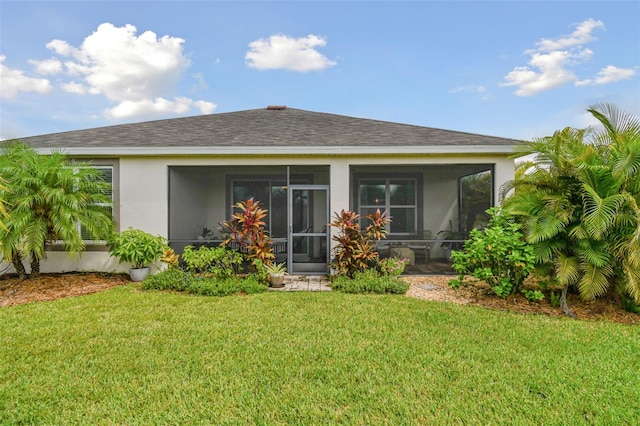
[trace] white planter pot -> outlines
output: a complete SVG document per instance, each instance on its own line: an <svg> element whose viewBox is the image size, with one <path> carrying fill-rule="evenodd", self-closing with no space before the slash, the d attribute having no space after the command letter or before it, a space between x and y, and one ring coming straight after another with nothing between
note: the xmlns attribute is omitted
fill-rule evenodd
<svg viewBox="0 0 640 426"><path fill-rule="evenodd" d="M283 273L279 273L281 274L269 274L270 283L271 287L277 288L281 288L284 287L285 274Z"/></svg>
<svg viewBox="0 0 640 426"><path fill-rule="evenodd" d="M136 282L140 282L143 281L148 275L150 270L149 266L144 268L132 268L129 270L129 274L132 281Z"/></svg>

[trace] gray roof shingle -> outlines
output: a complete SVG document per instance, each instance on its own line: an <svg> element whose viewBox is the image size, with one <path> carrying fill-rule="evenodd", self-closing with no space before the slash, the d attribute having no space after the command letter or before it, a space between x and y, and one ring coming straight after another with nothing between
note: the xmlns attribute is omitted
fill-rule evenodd
<svg viewBox="0 0 640 426"><path fill-rule="evenodd" d="M23 142L35 148L97 148L136 147L140 148L177 147L298 147L386 147L401 146L408 147L477 145L506 147L518 144L518 140L367 119L290 108L278 109L263 108L250 110L126 124L65 132L22 138Z"/></svg>

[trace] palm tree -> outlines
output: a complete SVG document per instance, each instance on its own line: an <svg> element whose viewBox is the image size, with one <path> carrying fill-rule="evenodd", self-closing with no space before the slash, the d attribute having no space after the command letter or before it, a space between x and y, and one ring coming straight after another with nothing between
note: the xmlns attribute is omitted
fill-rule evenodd
<svg viewBox="0 0 640 426"><path fill-rule="evenodd" d="M640 211L638 207L640 199L640 123L637 118L623 113L608 103L589 107L589 112L602 123L603 130L581 130L569 128L555 132L553 136L538 139L521 146L518 155L535 154L536 160L523 166L527 172L518 171L518 177L513 183L516 192L505 200L504 207L522 218L528 242L534 245L538 269L551 274L563 288L561 303L564 311L571 314L566 304L566 291L571 286L576 286L582 298L589 300L604 294L614 285L640 303Z"/></svg>
<svg viewBox="0 0 640 426"><path fill-rule="evenodd" d="M0 230L1 249L5 258L11 261L21 278L27 277L22 259L30 258L32 277L38 276L40 271L40 261L45 258L47 246L55 241L61 241L68 252L73 254L84 250L85 245L80 228L96 239L105 239L112 229L113 221L109 206L112 200L106 195L110 192L110 183L103 181L98 171L87 163L69 161L63 154L40 155L29 147L19 142L10 142L4 146L0 163L0 177L6 181L6 189L0 189L0 197L8 202L9 218L5 221L6 229Z"/></svg>

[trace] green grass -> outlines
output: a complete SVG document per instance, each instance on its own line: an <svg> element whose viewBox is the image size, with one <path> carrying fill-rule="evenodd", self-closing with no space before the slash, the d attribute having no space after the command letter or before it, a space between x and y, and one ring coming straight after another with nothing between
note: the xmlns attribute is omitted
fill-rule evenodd
<svg viewBox="0 0 640 426"><path fill-rule="evenodd" d="M0 424L372 424L395 425L428 424L572 424L640 424L640 327L521 315L394 296L357 295L340 293L267 293L219 298L155 292L141 292L133 284L94 295L0 309Z"/></svg>

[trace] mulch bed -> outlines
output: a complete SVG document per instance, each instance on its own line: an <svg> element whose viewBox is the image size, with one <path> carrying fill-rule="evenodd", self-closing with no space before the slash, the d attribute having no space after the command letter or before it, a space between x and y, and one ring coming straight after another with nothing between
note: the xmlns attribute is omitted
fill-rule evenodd
<svg viewBox="0 0 640 426"><path fill-rule="evenodd" d="M412 285L406 295L428 300L437 300L451 302L464 305L473 305L503 311L509 311L527 314L539 314L560 317L566 316L559 307L551 306L548 295L544 300L536 302L527 300L522 294L513 294L503 299L496 296L487 284L480 282L476 282L458 289L453 289L448 286L449 280L457 277L453 276L408 276L403 278ZM640 314L625 311L620 305L619 301L607 296L588 302L581 300L578 294L571 293L567 294L567 303L571 311L577 316L579 320L606 321L627 324L640 324Z"/></svg>
<svg viewBox="0 0 640 426"><path fill-rule="evenodd" d="M10 306L39 301L49 301L61 298L72 297L94 293L106 290L113 287L126 284L132 282L127 274L68 273L62 274L42 274L39 278L22 280L13 275L4 275L0 277L0 306Z"/></svg>
<svg viewBox="0 0 640 426"><path fill-rule="evenodd" d="M63 274L43 274L38 279L21 280L14 276L5 274L0 277L0 307L12 306L26 303L55 300L60 298L73 297L94 293L114 287L131 283L127 274L73 273ZM403 278L411 285L406 296L429 300L437 300L466 305L472 305L505 311L511 311L526 314L539 314L551 316L565 316L560 309L551 306L548 298L539 302L530 302L520 294L512 295L504 299L496 297L484 283L477 283L454 290L447 285L452 276L407 276ZM568 305L580 320L605 321L627 324L640 324L640 314L631 313L622 309L619 302L606 297L592 302L583 302L577 294L568 294Z"/></svg>

